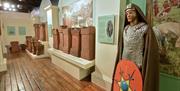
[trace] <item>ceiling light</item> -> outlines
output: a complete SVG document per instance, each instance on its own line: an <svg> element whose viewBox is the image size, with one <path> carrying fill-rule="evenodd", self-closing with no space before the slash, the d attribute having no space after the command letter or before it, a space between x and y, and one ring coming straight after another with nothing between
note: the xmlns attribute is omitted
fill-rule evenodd
<svg viewBox="0 0 180 91"><path fill-rule="evenodd" d="M1 2L0 5L1 6L2 6Z"/></svg>
<svg viewBox="0 0 180 91"><path fill-rule="evenodd" d="M2 5L6 8L10 8L10 4L7 2L6 2Z"/></svg>
<svg viewBox="0 0 180 91"><path fill-rule="evenodd" d="M15 8L15 4L14 6L12 3L11 8Z"/></svg>
<svg viewBox="0 0 180 91"><path fill-rule="evenodd" d="M12 11L16 11L16 9L12 9Z"/></svg>
<svg viewBox="0 0 180 91"><path fill-rule="evenodd" d="M18 3L17 7L20 8L20 5Z"/></svg>
<svg viewBox="0 0 180 91"><path fill-rule="evenodd" d="M21 1L23 0L18 0Z"/></svg>

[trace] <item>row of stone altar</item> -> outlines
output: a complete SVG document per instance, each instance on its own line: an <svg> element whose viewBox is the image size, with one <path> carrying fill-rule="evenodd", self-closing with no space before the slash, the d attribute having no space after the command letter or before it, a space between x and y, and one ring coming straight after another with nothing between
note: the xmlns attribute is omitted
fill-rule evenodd
<svg viewBox="0 0 180 91"><path fill-rule="evenodd" d="M30 52L35 55L40 55L44 54L44 45L42 45L39 41L34 38L31 37L33 36L26 36L26 49Z"/></svg>
<svg viewBox="0 0 180 91"><path fill-rule="evenodd" d="M66 53L79 57L89 60L93 60L95 57L95 27L92 26L80 28L70 28L66 26L60 26L59 29L53 29L53 47L56 49L58 49Z"/></svg>

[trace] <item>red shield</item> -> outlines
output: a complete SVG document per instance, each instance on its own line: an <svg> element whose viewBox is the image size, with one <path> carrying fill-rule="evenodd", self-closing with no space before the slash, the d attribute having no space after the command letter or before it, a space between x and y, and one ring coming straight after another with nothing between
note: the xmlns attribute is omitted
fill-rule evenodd
<svg viewBox="0 0 180 91"><path fill-rule="evenodd" d="M143 88L142 82L143 84L141 73L135 63L129 60L124 60L124 59L120 61L119 62L117 65L114 77L113 80L114 78L113 87L113 91L142 91L142 86Z"/></svg>

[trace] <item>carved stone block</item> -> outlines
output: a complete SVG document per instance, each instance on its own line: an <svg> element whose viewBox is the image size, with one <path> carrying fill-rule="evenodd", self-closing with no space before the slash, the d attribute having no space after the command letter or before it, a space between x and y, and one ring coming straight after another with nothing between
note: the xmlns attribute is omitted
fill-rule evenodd
<svg viewBox="0 0 180 91"><path fill-rule="evenodd" d="M81 30L81 58L83 58L89 60L93 60L95 57L95 27L91 26L83 28Z"/></svg>
<svg viewBox="0 0 180 91"><path fill-rule="evenodd" d="M81 43L81 39L80 30L82 29L78 28L73 28L71 29L72 41L72 46L70 50L70 54L71 54L78 57L80 56Z"/></svg>
<svg viewBox="0 0 180 91"><path fill-rule="evenodd" d="M55 49L59 49L59 34L58 29L53 29L53 46Z"/></svg>
<svg viewBox="0 0 180 91"><path fill-rule="evenodd" d="M64 28L62 29L63 33L63 52L68 53L69 54L71 46L71 37L72 39L71 34L71 29L69 28Z"/></svg>
<svg viewBox="0 0 180 91"><path fill-rule="evenodd" d="M27 51L28 49L31 53L32 49L32 45L31 44L32 40L32 36L26 36L26 41Z"/></svg>
<svg viewBox="0 0 180 91"><path fill-rule="evenodd" d="M12 41L10 42L11 46L11 52L13 53L20 52L20 48L19 43L18 41Z"/></svg>

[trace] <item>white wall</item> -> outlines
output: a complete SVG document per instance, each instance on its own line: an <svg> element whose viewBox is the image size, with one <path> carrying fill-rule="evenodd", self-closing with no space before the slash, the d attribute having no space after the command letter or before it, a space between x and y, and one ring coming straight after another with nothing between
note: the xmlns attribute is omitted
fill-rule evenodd
<svg viewBox="0 0 180 91"><path fill-rule="evenodd" d="M5 47L5 45L10 45L10 41L19 41L20 45L21 43L25 43L25 36L34 36L34 30L31 18L30 13L26 13L12 12L4 11L0 11L0 18L2 21L4 27L3 28L2 32L3 48L4 52L6 52ZM7 33L7 26L15 26L16 32L16 34L12 36L13 35L9 36ZM20 36L18 31L18 27L21 26L27 27L26 28L26 35Z"/></svg>
<svg viewBox="0 0 180 91"><path fill-rule="evenodd" d="M120 4L120 0L93 0L93 22L96 27L96 49L95 68L95 72L91 75L93 76L91 77L96 79L92 79L92 83L93 82L107 90L111 90L110 89L114 68L117 52L118 37L119 25L119 14ZM107 44L99 43L97 40L98 36L98 23L97 25L98 20L98 16L102 16L105 15L114 15L116 16L115 21L115 43L113 44ZM63 5L64 6L71 4L71 3L77 1L75 0L59 0L58 8L59 7L60 9ZM62 24L61 21L61 8L59 14L60 18L59 20L60 24ZM100 82L101 81L105 84L99 84ZM106 84L107 83L109 84Z"/></svg>
<svg viewBox="0 0 180 91"><path fill-rule="evenodd" d="M45 12L44 8L46 7L50 5L51 5L51 1L49 0L42 0L41 4L40 5L40 10L39 8L40 12L40 21L43 22L47 22L46 10Z"/></svg>
<svg viewBox="0 0 180 91"><path fill-rule="evenodd" d="M93 0L94 4L94 8L93 13L94 17L94 23L96 27L96 44L95 67L95 71L92 75L92 78L96 78L91 80L93 81L93 82L107 90L110 91L112 79L114 68L117 52L118 37L119 25L119 14L120 4L120 0ZM104 15L114 15L116 16L115 21L115 39L114 37L115 43L113 44L107 44L99 43L98 40L98 17Z"/></svg>

